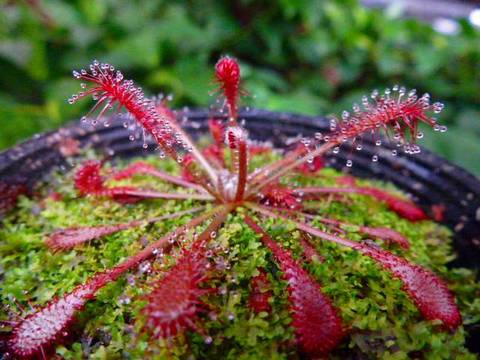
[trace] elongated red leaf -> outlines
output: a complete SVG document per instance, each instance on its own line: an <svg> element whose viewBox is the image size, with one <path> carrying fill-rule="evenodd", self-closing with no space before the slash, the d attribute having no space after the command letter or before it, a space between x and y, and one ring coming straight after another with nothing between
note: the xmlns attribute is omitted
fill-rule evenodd
<svg viewBox="0 0 480 360"><path fill-rule="evenodd" d="M175 218L188 214L196 212L204 209L204 207L199 207L166 215L142 220L136 220L126 223L115 224L102 226L82 227L75 227L57 230L48 236L45 243L48 247L55 251L65 250L70 249L76 246L92 240L97 239L110 234L127 229L140 226L144 224L156 222L163 220Z"/></svg>
<svg viewBox="0 0 480 360"><path fill-rule="evenodd" d="M133 225L126 223L124 224L120 224L103 226L93 227L76 227L58 230L48 236L45 243L48 247L55 251L59 251L72 248L83 243L126 229Z"/></svg>
<svg viewBox="0 0 480 360"><path fill-rule="evenodd" d="M240 68L236 60L227 56L223 56L217 63L215 67L215 77L225 97L228 107L229 114L231 118L236 118L237 116L238 99L240 91Z"/></svg>
<svg viewBox="0 0 480 360"><path fill-rule="evenodd" d="M377 262L394 276L403 282L403 289L411 298L425 318L431 320L441 320L445 327L451 330L456 329L462 322L461 315L455 303L455 298L448 288L444 281L429 271L418 265L410 263L408 261L382 249L362 245L358 245L358 248L363 254L368 256Z"/></svg>
<svg viewBox="0 0 480 360"><path fill-rule="evenodd" d="M391 243L395 243L399 245L405 249L409 249L410 245L408 239L401 234L396 231L392 229L381 227L372 227L360 226L360 232L369 235L383 240Z"/></svg>
<svg viewBox="0 0 480 360"><path fill-rule="evenodd" d="M395 212L399 215L411 221L425 220L429 218L422 209L417 206L412 202L408 200L402 199L385 191L376 188L368 187L360 187L360 192L373 197L379 200L384 202L391 210Z"/></svg>
<svg viewBox="0 0 480 360"><path fill-rule="evenodd" d="M84 162L77 170L75 176L75 185L81 195L96 194L105 190L104 182L104 178L101 176L100 171L102 167L102 162L98 161L90 160Z"/></svg>
<svg viewBox="0 0 480 360"><path fill-rule="evenodd" d="M409 249L410 244L407 238L395 230L383 227L369 227L356 225L330 218L322 217L313 214L301 212L297 210L293 210L281 208L275 210L297 217L297 216L312 220L316 219L325 224L336 227L339 231L343 229L348 230L348 228L353 226L358 228L358 232L377 238L390 243L396 243L405 249ZM300 243L305 247L303 242Z"/></svg>
<svg viewBox="0 0 480 360"><path fill-rule="evenodd" d="M335 308L328 297L323 294L320 286L311 275L306 272L293 258L290 252L283 249L272 239L249 217L245 217L246 223L256 232L262 236L262 241L272 252L280 266L283 273L283 277L288 283L289 298L291 305L291 310L293 318L293 324L298 344L301 350L310 357L321 356L327 354L338 345L344 336L344 332L340 318Z"/></svg>
<svg viewBox="0 0 480 360"><path fill-rule="evenodd" d="M183 193L170 193L158 192L153 190L124 186L119 186L109 187L105 186L105 179L100 173L102 163L98 161L86 161L77 171L75 177L75 185L82 196L91 195L109 197L121 203L134 203L146 199L188 199L209 200L213 198L206 193L202 194L197 193L193 194ZM134 167L132 169L128 169L120 173L120 178L134 174L138 169ZM142 171L146 169L142 164L140 168ZM182 178L175 181L183 182ZM149 171L154 171L154 168L149 168ZM195 187L197 185L191 184Z"/></svg>
<svg viewBox="0 0 480 360"><path fill-rule="evenodd" d="M29 315L14 328L10 339L8 342L8 350L10 354L19 359L39 358L67 334L65 333L73 321L76 313L83 308L86 302L90 299L94 297L96 291L111 280L109 272L98 274L82 285L77 286L74 290L64 295L53 300L44 307Z"/></svg>
<svg viewBox="0 0 480 360"><path fill-rule="evenodd" d="M330 137L330 141L340 143L346 139L352 139L366 133L371 133L384 132L388 135L389 130L393 131L397 144L403 145L404 152L413 154L421 151L416 144L417 135L419 134L418 127L418 123L424 123L438 130L445 128L438 125L434 115L442 111L444 105L440 103L430 104L430 94L425 94L420 97L416 94L416 89L411 90L407 93L406 88L395 86L391 89L387 89L382 96L376 89L372 93L370 102L367 96L362 97L363 110L358 105L354 105L354 113L351 114L345 110L342 114L342 119L338 125L335 120L331 125L332 133Z"/></svg>
<svg viewBox="0 0 480 360"><path fill-rule="evenodd" d="M361 187L353 185L353 186L335 188L337 187L318 187L300 188L296 189L296 192L307 195L312 194L324 194L347 193L360 194L370 196L384 203L391 210L397 213L398 215L411 221L419 221L429 219L425 212L410 200L403 199L395 195L389 193L383 190L371 187Z"/></svg>
<svg viewBox="0 0 480 360"><path fill-rule="evenodd" d="M251 291L248 304L252 308L255 313L266 312L271 312L271 306L269 300L272 296L272 292L270 289L270 283L267 277L266 273L264 269L260 269L259 274L251 279Z"/></svg>
<svg viewBox="0 0 480 360"><path fill-rule="evenodd" d="M69 103L73 104L80 99L92 95L96 102L86 118L100 109L96 117L102 120L102 116L111 111L116 103L119 109L124 108L132 115L136 122L142 126L147 132L151 134L162 150L171 156L175 159L177 158L177 153L174 146L175 142L174 134L176 135L172 129L177 121L165 111L161 113L156 107L155 101L146 98L142 90L134 85L133 81L124 79L124 75L109 64L101 63L95 60L90 66L90 72L83 69L79 72L74 70L73 76L87 84L87 88L83 89L80 93L74 95L69 99Z"/></svg>
<svg viewBox="0 0 480 360"><path fill-rule="evenodd" d="M206 244L212 236L212 232L216 232L225 220L231 209L225 209L213 219L209 225L197 238L189 249L184 249L180 258L174 266L168 271L166 275L155 284L153 290L147 297L147 304L143 311L147 320L146 324L155 338L169 338L187 329L200 330L197 326L197 314L203 307L203 303L199 298L212 290L198 287L208 276L209 264L205 254Z"/></svg>
<svg viewBox="0 0 480 360"><path fill-rule="evenodd" d="M116 172L112 175L115 180L121 180L133 177L136 175L149 175L168 182L181 186L189 188L193 188L199 191L204 192L203 188L191 182L184 181L181 177L174 176L157 169L151 165L142 161L138 161L131 164L126 168Z"/></svg>
<svg viewBox="0 0 480 360"><path fill-rule="evenodd" d="M148 303L143 310L143 312L147 319L146 326L155 338L170 338L187 329L197 329L196 321L198 321L197 314L203 308L203 304L200 297L209 291L199 287L200 283L205 280L207 271L207 260L203 257L186 250L177 263L154 285L154 289L146 298Z"/></svg>
<svg viewBox="0 0 480 360"><path fill-rule="evenodd" d="M210 132L211 135L216 145L220 148L222 148L224 144L225 128L223 124L221 119L211 118L208 121L208 125Z"/></svg>
<svg viewBox="0 0 480 360"><path fill-rule="evenodd" d="M301 205L295 192L291 189L287 187L280 184L271 184L269 187L263 190L262 195L263 196L261 202L265 204L270 206L275 207L285 208L291 210L301 210Z"/></svg>

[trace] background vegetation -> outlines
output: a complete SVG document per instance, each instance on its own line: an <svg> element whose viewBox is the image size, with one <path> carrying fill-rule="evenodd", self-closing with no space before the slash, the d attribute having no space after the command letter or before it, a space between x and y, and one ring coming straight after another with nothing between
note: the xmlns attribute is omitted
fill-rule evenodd
<svg viewBox="0 0 480 360"><path fill-rule="evenodd" d="M76 118L85 110L80 106L69 106L65 99L72 93L78 91L78 84L71 78L71 69L88 65L93 58L110 62L123 69L129 78L134 78L152 94L162 91L175 94L174 106L205 106L212 102L210 95L212 66L220 54L230 54L239 58L245 71L245 87L249 90L251 106L312 114L329 114L349 107L367 91L399 83L431 94L445 103L447 107L442 119L450 128L443 136L427 136L426 146L480 175L480 31L461 20L459 33L453 36L436 33L430 25L409 19L399 19L377 11L366 9L353 0L299 0L261 1L239 0L232 2L212 1L178 1L78 0L70 1L50 0L10 1L0 0L0 150L39 131L57 127L64 122Z"/></svg>

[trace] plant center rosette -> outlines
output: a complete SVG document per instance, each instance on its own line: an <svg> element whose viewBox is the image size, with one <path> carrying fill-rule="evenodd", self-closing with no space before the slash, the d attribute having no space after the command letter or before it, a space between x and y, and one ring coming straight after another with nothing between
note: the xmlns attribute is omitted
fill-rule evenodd
<svg viewBox="0 0 480 360"><path fill-rule="evenodd" d="M448 356L475 358L463 347L464 337L461 310L466 314L464 321L471 322L479 315L474 299L479 290L472 273L465 269L448 271L445 265L452 256L447 231L429 220L425 212L407 197L383 185L346 176L324 168L323 157L330 152L337 153L345 143L360 152L363 137L371 136L379 142L386 136L408 154L420 152L416 139L422 137L420 122L444 132L433 115L442 111L443 105L396 86L380 95L377 91L337 119L331 119L331 132L301 139L288 153L273 149L267 144L251 141L238 118L238 103L241 95L240 68L235 58L223 57L215 65L215 78L224 103L222 112L208 120L211 141L201 147L188 136L164 101L145 97L141 89L112 66L94 61L88 70L74 71L74 77L80 80L82 91L69 99L70 104L91 95L97 102L83 120L109 124L110 114L125 109L131 122L156 141L160 155L115 167L103 160L91 159L80 164L73 175L58 177L58 188L39 204L40 219L31 216L35 203L24 198L20 212L24 223L8 217L3 232L7 240L2 249L5 284L9 290L2 298L3 345L6 358L34 358L96 356L130 358L251 358L320 357L346 358L346 351L370 357ZM464 297L456 300L453 289Z"/></svg>

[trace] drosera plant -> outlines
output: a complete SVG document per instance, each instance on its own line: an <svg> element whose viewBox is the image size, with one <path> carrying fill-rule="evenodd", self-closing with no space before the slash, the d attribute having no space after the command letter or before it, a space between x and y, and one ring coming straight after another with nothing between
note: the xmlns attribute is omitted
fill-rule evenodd
<svg viewBox="0 0 480 360"><path fill-rule="evenodd" d="M374 198L402 217L412 222L426 220L426 214L411 201L380 189L358 185L354 178L340 177L334 187L299 187L287 180L296 173L316 177L323 164L322 157L329 152L336 153L345 142L360 151L362 137L373 136L378 143L384 139L383 133L407 153L419 153L416 139L422 137L417 125L424 123L440 131L445 130L432 115L441 111L444 105L431 102L428 94L418 97L416 93L396 86L381 94L377 91L362 99L362 106L353 105L353 114L344 112L340 120L332 119L330 132L303 139L298 146L275 162L252 170L249 166L256 154L273 151L270 147L249 140L247 131L238 119L238 103L241 95L240 66L234 58L224 56L215 65L215 78L224 99L224 111L208 121L213 143L201 149L180 126L173 111L162 100L146 98L140 88L111 65L94 61L88 70L73 71L74 78L81 80L82 91L67 100L71 103L92 95L96 103L84 119L95 123L112 121L108 113L125 109L146 134L155 138L161 156L169 156L181 167L180 175L169 174L144 162L135 162L121 170L105 170L102 161L85 161L76 172L74 182L80 196L114 200L125 205L153 199L164 199L196 203L192 208L142 220L96 226L80 226L60 229L48 235L44 245L55 252L66 251L111 234L148 224L195 214L189 221L165 234L111 268L94 274L71 291L32 311L25 318L11 321L12 330L7 342L8 356L21 359L45 357L65 337L76 316L89 301L93 301L100 290L126 273L146 264L160 253L168 253L180 243L181 248L172 267L152 279L151 293L143 297L145 305L141 312L145 319L143 329L154 339L171 339L188 330L206 334L198 315L209 306L201 298L215 294L215 290L204 286L206 279L218 277L218 269L212 266L212 242L216 242L216 235L231 214L241 216L271 255L278 266L288 291L289 310L298 351L309 357L325 356L337 347L348 332L349 324L344 323L333 301L323 290L323 284L307 271L306 263L324 260L311 243L318 240L333 243L353 250L370 259L403 284L402 288L425 319L433 321L443 331L455 331L463 322L454 298L444 281L432 272L372 242L354 241L343 236L345 227L355 226L318 212L312 204L327 195L348 203L350 194ZM278 220L289 224L301 234L298 244L304 253L305 263L295 258L290 250L274 240L260 224L261 219ZM396 246L399 253L410 248L409 239L393 229L359 225L358 232ZM265 269L259 269L260 274L252 282L252 293L249 303L255 312L271 311L267 298L273 295L268 285ZM147 175L174 186L176 192L160 192L153 189L112 185L116 181L132 178L139 175ZM181 236L185 241L175 242Z"/></svg>

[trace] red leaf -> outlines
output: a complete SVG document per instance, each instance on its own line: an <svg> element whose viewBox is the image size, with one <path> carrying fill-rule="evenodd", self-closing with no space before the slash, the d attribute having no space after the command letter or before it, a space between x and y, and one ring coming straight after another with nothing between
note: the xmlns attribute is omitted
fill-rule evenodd
<svg viewBox="0 0 480 360"><path fill-rule="evenodd" d="M156 104L154 100L146 99L142 89L135 86L132 80L125 80L123 75L120 71L116 71L110 64L100 63L95 60L90 66L90 72L83 69L80 72L74 71L73 76L77 79L82 80L92 86L74 95L69 99L69 103L73 104L80 99L92 95L96 103L90 112L85 118L96 110L102 108L96 118L100 118L112 109L116 103L118 106L117 113L123 106L133 117L146 131L150 133L162 149L176 159L176 151L173 146L174 140L172 128L172 124L176 121L173 113L161 104Z"/></svg>
<svg viewBox="0 0 480 360"><path fill-rule="evenodd" d="M195 159L193 155L191 154L186 154L183 161L183 165L182 169L181 174L182 179L189 182L195 182L195 177L192 172L191 168L194 163Z"/></svg>
<svg viewBox="0 0 480 360"><path fill-rule="evenodd" d="M441 320L446 328L453 330L459 326L462 322L461 315L455 303L455 299L445 283L437 276L418 265L412 264L406 260L384 250L363 245L358 245L357 249L377 262L394 276L403 282L403 289L412 299L425 318L431 320Z"/></svg>
<svg viewBox="0 0 480 360"><path fill-rule="evenodd" d="M219 119L212 118L208 120L208 124L211 135L214 140L215 144L220 147L222 147L224 143L224 134L225 130L221 120Z"/></svg>
<svg viewBox="0 0 480 360"><path fill-rule="evenodd" d="M272 152L272 146L267 144L258 143L252 142L249 143L249 148L248 148L250 156L254 156Z"/></svg>
<svg viewBox="0 0 480 360"><path fill-rule="evenodd" d="M21 184L8 184L4 182L0 182L0 216L3 215L10 210L15 207L19 196L26 194L28 189L25 185Z"/></svg>
<svg viewBox="0 0 480 360"><path fill-rule="evenodd" d="M55 345L57 341L61 339L74 319L75 314L82 309L86 302L94 297L97 291L106 285L116 280L120 276L153 256L156 250L166 248L170 239L174 234L179 235L207 220L212 215L204 214L191 220L181 228L167 234L149 245L139 252L129 257L112 269L98 273L91 277L82 285L77 286L73 291L51 301L45 306L37 310L17 324L16 324L8 341L8 350L14 357L22 359L39 357L47 350ZM224 214L214 219L207 229L208 230L218 227L226 219ZM196 260L192 264L197 265L202 264L195 256L191 256L188 261ZM197 241L204 241L202 234Z"/></svg>
<svg viewBox="0 0 480 360"><path fill-rule="evenodd" d="M278 184L273 184L263 190L262 195L263 195L262 202L263 203L273 207L279 207L289 209L300 209L301 205L298 200L297 196L296 196L294 191L282 185Z"/></svg>
<svg viewBox="0 0 480 360"><path fill-rule="evenodd" d="M89 195L104 196L112 198L117 201L123 203L134 203L141 200L141 197L132 196L127 194L128 191L135 190L131 187L121 187L107 188L104 183L105 179L100 173L103 163L99 161L90 160L83 163L77 171L75 175L75 186L83 196Z"/></svg>
<svg viewBox="0 0 480 360"><path fill-rule="evenodd" d="M298 344L302 351L311 357L320 356L327 354L338 345L344 336L344 332L340 318L330 299L323 294L320 286L311 275L306 272L292 257L290 252L283 249L272 239L249 217L245 217L245 221L256 233L261 234L263 243L271 250L283 273L283 277L288 283L289 297L293 319L293 324Z"/></svg>
<svg viewBox="0 0 480 360"><path fill-rule="evenodd" d="M225 166L224 159L224 153L223 148L214 144L209 145L203 149L202 153L204 154L206 158L220 165L221 166Z"/></svg>
<svg viewBox="0 0 480 360"><path fill-rule="evenodd" d="M101 176L100 171L103 164L99 161L90 160L84 162L76 172L74 181L76 187L82 195L96 194L101 192L105 190L104 182L104 178Z"/></svg>
<svg viewBox="0 0 480 360"><path fill-rule="evenodd" d="M184 251L184 253L175 265L154 285L154 289L146 298L147 304L142 311L147 319L146 326L155 338L170 338L187 329L197 329L197 314L203 307L200 297L209 291L199 287L200 283L205 281L208 261L203 257L201 253L189 251Z"/></svg>
<svg viewBox="0 0 480 360"><path fill-rule="evenodd" d="M270 283L267 277L266 273L264 269L259 269L260 274L252 278L250 283L251 291L248 304L252 308L255 313L259 313L263 311L270 313L271 311L271 306L268 300L272 297L272 293L270 289Z"/></svg>
<svg viewBox="0 0 480 360"><path fill-rule="evenodd" d="M383 240L390 243L395 243L399 245L405 249L410 249L410 244L407 238L403 236L403 235L392 229L381 227L372 227L360 226L360 232L369 235Z"/></svg>
<svg viewBox="0 0 480 360"><path fill-rule="evenodd" d="M341 144L344 139L352 139L366 133L382 131L393 130L395 140L404 145L405 152L410 153L416 153L421 150L416 144L416 140L419 134L418 129L419 121L433 127L436 130L442 131L447 128L438 125L435 118L428 114L441 112L443 108L443 104L439 103L430 104L430 96L425 94L419 98L415 90L411 90L405 98L406 89L396 86L392 90L388 89L382 96L375 90L371 96L371 102L366 95L362 99L363 110L358 105L354 105L354 112L352 115L345 111L342 115L342 120L338 126L333 122L333 133L330 141Z"/></svg>
<svg viewBox="0 0 480 360"><path fill-rule="evenodd" d="M141 161L137 161L130 165L126 168L120 171L115 172L113 176L114 180L121 180L130 178L138 174L146 174L155 176L159 171L149 164Z"/></svg>
<svg viewBox="0 0 480 360"><path fill-rule="evenodd" d="M265 215L280 219L289 220L296 224L298 229L323 239L329 241L357 250L376 261L387 270L391 272L393 276L399 279L403 282L403 289L411 298L425 318L432 320L440 320L447 329L456 329L462 322L460 313L455 303L454 297L444 282L434 274L430 272L418 265L412 264L406 260L378 247L372 247L359 243L322 231L304 223L289 219L282 215L274 213L262 207L255 206L254 209ZM278 246L271 240L273 246ZM249 221L246 222L250 225Z"/></svg>
<svg viewBox="0 0 480 360"><path fill-rule="evenodd" d="M217 63L215 67L215 76L226 99L228 106L229 114L231 118L236 118L237 114L237 104L240 88L240 68L238 62L234 59L227 56L223 56Z"/></svg>
<svg viewBox="0 0 480 360"><path fill-rule="evenodd" d="M108 235L133 226L129 222L124 224L119 224L107 226L87 227L77 227L58 230L49 235L45 243L49 247L55 251L70 249L85 242Z"/></svg>
<svg viewBox="0 0 480 360"><path fill-rule="evenodd" d="M387 192L376 188L366 187L361 187L361 192L376 198L377 199L384 202L391 210L395 212L399 215L411 221L415 221L424 220L428 219L428 217L421 208L417 207L412 201L402 199Z"/></svg>
<svg viewBox="0 0 480 360"><path fill-rule="evenodd" d="M67 331L69 327L73 323L75 314L82 309L88 300L93 298L97 290L104 286L107 283L114 280L111 276L109 272L103 272L93 277L83 285L79 285L72 291L51 301L44 307L37 310L33 313L29 315L14 327L12 334L8 342L8 350L14 357L19 359L40 358L44 352L48 352L59 341L67 335Z"/></svg>
<svg viewBox="0 0 480 360"><path fill-rule="evenodd" d="M80 167L75 176L75 184L81 195L91 195L107 197L124 204L134 203L146 199L185 199L192 198L204 200L208 200L211 198L202 194L188 194L168 192L163 193L157 191L126 186L120 186L106 187L104 184L105 179L101 176L100 171L102 163L97 161L87 161ZM180 178L175 177L159 172L147 165L139 164L139 167L134 166L118 173L121 178L132 175L137 172L143 172L147 171L156 176L177 183L181 183L186 186L191 187L196 185L192 183L186 182ZM183 171L190 171L186 166Z"/></svg>
<svg viewBox="0 0 480 360"><path fill-rule="evenodd" d="M412 201L403 199L378 188L370 187L363 187L352 185L354 186L342 187L321 187L315 188L313 187L296 189L297 192L310 195L311 194L326 194L333 193L331 194L352 193L370 196L386 204L390 210L394 211L400 216L412 221L418 221L428 219L428 217L421 208L415 205Z"/></svg>

